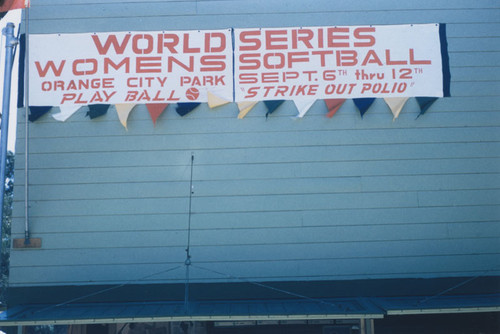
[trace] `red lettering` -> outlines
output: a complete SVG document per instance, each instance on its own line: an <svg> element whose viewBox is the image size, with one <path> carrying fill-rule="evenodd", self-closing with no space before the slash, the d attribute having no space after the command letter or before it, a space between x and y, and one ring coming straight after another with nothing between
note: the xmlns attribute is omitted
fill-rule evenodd
<svg viewBox="0 0 500 334"><path fill-rule="evenodd" d="M367 64L376 64L382 66L384 65L374 50L369 50L366 55L365 58L362 63L362 66L364 66Z"/></svg>
<svg viewBox="0 0 500 334"><path fill-rule="evenodd" d="M183 36L183 52L186 53L200 53L200 48L190 48L189 43L190 38L188 33L185 33Z"/></svg>
<svg viewBox="0 0 500 334"><path fill-rule="evenodd" d="M340 28L338 27L327 28L327 44L329 48L342 47L349 47L349 42L336 42L336 40L347 40L349 39L349 35L343 35L340 33L349 33L349 28L345 27Z"/></svg>
<svg viewBox="0 0 500 334"><path fill-rule="evenodd" d="M173 66L174 63L178 65L185 70L189 72L193 72L194 70L194 58L195 57L191 56L189 58L189 63L188 65L184 64L180 61L174 57L168 57L168 62L167 69L168 67L168 72L172 72Z"/></svg>
<svg viewBox="0 0 500 334"><path fill-rule="evenodd" d="M284 54L280 53L268 53L264 55L263 59L264 63L264 67L268 69L281 69L285 67L285 58ZM273 57L278 60L278 62L272 63L270 59Z"/></svg>
<svg viewBox="0 0 500 334"><path fill-rule="evenodd" d="M244 84L254 84L258 82L258 77L257 73L243 73L239 75L239 83Z"/></svg>
<svg viewBox="0 0 500 334"><path fill-rule="evenodd" d="M272 72L268 73L262 73L262 82L265 83L278 83L279 81L279 77L278 72Z"/></svg>
<svg viewBox="0 0 500 334"><path fill-rule="evenodd" d="M218 52L222 52L225 50L226 46L226 38L224 34L219 32L215 32L213 33L206 33L205 36L205 52L209 53L210 52L214 52L212 53ZM212 46L212 39L215 38L219 39L219 45L218 47Z"/></svg>
<svg viewBox="0 0 500 334"><path fill-rule="evenodd" d="M265 32L266 40L266 49L270 50L281 49L286 49L287 47L287 36L286 38L287 31L285 30L268 30ZM285 42L284 44L280 44L279 42ZM279 37L283 35L285 35L285 37ZM273 36L273 35L277 35L278 36Z"/></svg>
<svg viewBox="0 0 500 334"><path fill-rule="evenodd" d="M130 73L130 59L129 57L125 57L121 62L117 64L112 61L112 60L108 58L104 58L104 73L107 74L109 73L109 67L111 67L116 70L120 70L118 69L123 66L125 67L125 73Z"/></svg>
<svg viewBox="0 0 500 334"><path fill-rule="evenodd" d="M386 64L389 65L403 65L407 64L407 61L403 60L393 60L389 59L391 58L390 54L390 50L386 49L385 51L386 59Z"/></svg>
<svg viewBox="0 0 500 334"><path fill-rule="evenodd" d="M259 59L253 59L260 57L260 53L252 53L250 54L242 54L239 56L239 60L241 64L250 64L248 65L240 65L240 70L250 70L259 69L261 65L261 63Z"/></svg>
<svg viewBox="0 0 500 334"><path fill-rule="evenodd" d="M74 75L91 75L97 73L98 64L96 59L76 59L73 63L72 70ZM92 66L90 70L85 70L81 71L77 70L77 66L80 64L91 64Z"/></svg>
<svg viewBox="0 0 500 334"><path fill-rule="evenodd" d="M365 35L364 33L376 32L374 27L359 27L354 30L354 37L359 40L368 40L365 42L354 42L354 47L369 47L375 45L375 38L374 36L369 34Z"/></svg>
<svg viewBox="0 0 500 334"><path fill-rule="evenodd" d="M311 54L314 55L319 55L321 60L321 65L323 68L326 64L326 58L325 56L329 54L332 55L333 55L333 51L331 50L322 50L318 51L312 51Z"/></svg>
<svg viewBox="0 0 500 334"><path fill-rule="evenodd" d="M139 35L134 35L132 43L132 49L134 53L139 54L150 54L153 50L154 45L153 36L148 34L137 34ZM140 40L145 40L146 42L145 48L139 48Z"/></svg>
<svg viewBox="0 0 500 334"><path fill-rule="evenodd" d="M179 39L178 35L174 34L160 34L159 36L158 34L158 39L159 43L158 44L158 53L160 54L164 53L163 52L165 46L169 51L169 52L174 54L178 52L177 51L174 47L178 45ZM164 41L167 40L169 41Z"/></svg>
<svg viewBox="0 0 500 334"><path fill-rule="evenodd" d="M36 67L40 77L45 77L50 68L55 75L56 76L60 77L65 64L65 60L62 60L57 69L53 61L48 61L44 68L41 67L40 62L36 61L35 62Z"/></svg>
<svg viewBox="0 0 500 334"><path fill-rule="evenodd" d="M314 35L313 31L309 29L299 29L295 30L296 29L292 30L292 48L297 50L298 46L298 42L301 41L307 48L312 49L313 47L310 41L311 41ZM301 36L299 34L305 34Z"/></svg>
<svg viewBox="0 0 500 334"><path fill-rule="evenodd" d="M309 57L299 57L302 56L308 56L309 53L305 51L303 52L289 52L287 56L288 56L288 66L289 68L293 67L293 63L300 62L307 62L309 61Z"/></svg>
<svg viewBox="0 0 500 334"><path fill-rule="evenodd" d="M136 72L139 73L157 73L161 72L161 57L137 57L136 62Z"/></svg>
<svg viewBox="0 0 500 334"><path fill-rule="evenodd" d="M357 52L353 50L345 50L341 51L337 51L336 54L337 65L340 66L354 66L358 63L357 56Z"/></svg>
<svg viewBox="0 0 500 334"><path fill-rule="evenodd" d="M214 71L221 71L225 70L226 66L226 61L225 63L226 56L224 55L206 55L201 57L200 62L202 66L200 69L201 72Z"/></svg>
<svg viewBox="0 0 500 334"><path fill-rule="evenodd" d="M415 60L414 57L414 49L410 48L409 52L410 64L417 65L427 65L431 64L431 60Z"/></svg>
<svg viewBox="0 0 500 334"><path fill-rule="evenodd" d="M110 47L112 45L117 55L118 54L123 54L126 47L131 36L130 34L126 34L120 45L119 43L116 36L112 34L108 36L105 42L104 47L102 44L100 40L98 35L92 35L92 38L100 55L102 55L107 54Z"/></svg>
<svg viewBox="0 0 500 334"><path fill-rule="evenodd" d="M261 42L259 38L251 38L251 36L260 36L261 33L259 29L254 31L244 31L240 33L240 42L245 43L250 43L250 45L241 45L238 50L245 51L254 51L260 49L261 45Z"/></svg>

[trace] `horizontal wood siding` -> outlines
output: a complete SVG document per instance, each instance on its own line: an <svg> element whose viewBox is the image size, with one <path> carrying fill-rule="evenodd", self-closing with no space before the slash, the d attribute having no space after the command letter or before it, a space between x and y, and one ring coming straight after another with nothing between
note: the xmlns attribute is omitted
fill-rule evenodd
<svg viewBox="0 0 500 334"><path fill-rule="evenodd" d="M145 106L137 106L129 118L128 130L123 129L113 108L105 116L91 121L85 117L85 107L63 124L47 116L30 125L29 148L29 205L31 236L42 239L42 249L12 250L10 286L161 282L182 283L188 234L191 154L194 158L191 228L192 280L202 282L239 281L392 278L494 275L500 273L500 4L494 0L351 1L312 0L308 1L216 1L34 0L30 12L31 33L59 33L108 31L207 29L256 27L388 24L446 23L451 70L451 98L439 99L426 114L416 119L420 109L412 98L396 121L383 101L378 99L362 119L351 101L347 101L332 119L325 118L326 106L318 100L304 119L295 119L296 109L290 100L266 119L262 102L242 120L235 118L238 112L234 103L211 111L205 103L184 118L177 115L172 104L153 125ZM15 200L12 237L24 238L24 113L20 110L17 147Z"/></svg>

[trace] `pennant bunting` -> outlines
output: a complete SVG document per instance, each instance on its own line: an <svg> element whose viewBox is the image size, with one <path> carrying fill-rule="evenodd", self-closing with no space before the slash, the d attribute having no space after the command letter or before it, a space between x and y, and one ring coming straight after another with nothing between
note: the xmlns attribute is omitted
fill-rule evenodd
<svg viewBox="0 0 500 334"><path fill-rule="evenodd" d="M315 100L294 100L294 103L298 111L298 113L297 117L299 118L303 118L315 102Z"/></svg>
<svg viewBox="0 0 500 334"><path fill-rule="evenodd" d="M324 101L328 110L328 113L325 115L329 118L332 118L334 115L340 108L346 100L347 99L325 99Z"/></svg>
<svg viewBox="0 0 500 334"><path fill-rule="evenodd" d="M68 106L60 106L59 108L60 112L52 115L53 118L59 121L63 122L67 120L68 119L82 107L77 105L71 106L72 105Z"/></svg>
<svg viewBox="0 0 500 334"><path fill-rule="evenodd" d="M153 121L154 125L156 125L156 122L158 118L163 112L167 107L169 105L164 103L165 104L146 104L146 106L151 117Z"/></svg>
<svg viewBox="0 0 500 334"><path fill-rule="evenodd" d="M128 130L127 127L127 120L130 113L135 106L135 104L116 104L115 107L120 121L123 126Z"/></svg>
<svg viewBox="0 0 500 334"><path fill-rule="evenodd" d="M202 103L192 102L187 102L185 103L178 103L177 106L177 110L176 108L177 113L181 116L185 116L186 115L192 111Z"/></svg>
<svg viewBox="0 0 500 334"><path fill-rule="evenodd" d="M110 106L109 104L97 104L93 105L89 105L89 110L86 115L90 117L90 119L94 119L98 117L102 116L106 114Z"/></svg>
<svg viewBox="0 0 500 334"><path fill-rule="evenodd" d="M357 98L353 99L354 103L358 109L360 113L361 117L363 117L366 112L375 100L375 98Z"/></svg>
<svg viewBox="0 0 500 334"><path fill-rule="evenodd" d="M254 101L245 101L243 102L238 102L237 105L239 110L238 119L242 119L247 115L249 111L253 109L258 102Z"/></svg>
<svg viewBox="0 0 500 334"><path fill-rule="evenodd" d="M33 106L29 108L30 112L28 117L29 121L34 122L44 115L49 112L52 108L51 106Z"/></svg>
<svg viewBox="0 0 500 334"><path fill-rule="evenodd" d="M393 120L395 120L399 115L402 110L408 99L408 97L394 97L392 98L384 98L385 103L388 105L393 115Z"/></svg>
<svg viewBox="0 0 500 334"><path fill-rule="evenodd" d="M264 103L268 110L266 114L266 119L268 116L268 115L272 113L280 106L286 101L284 100L272 100L268 101L264 101Z"/></svg>
<svg viewBox="0 0 500 334"><path fill-rule="evenodd" d="M416 97L416 99L419 105L421 110L417 118L424 114L430 107L438 98L434 97Z"/></svg>
<svg viewBox="0 0 500 334"><path fill-rule="evenodd" d="M209 108L212 108L210 109L217 107L230 103L230 101L228 101L208 91L207 93L208 103Z"/></svg>

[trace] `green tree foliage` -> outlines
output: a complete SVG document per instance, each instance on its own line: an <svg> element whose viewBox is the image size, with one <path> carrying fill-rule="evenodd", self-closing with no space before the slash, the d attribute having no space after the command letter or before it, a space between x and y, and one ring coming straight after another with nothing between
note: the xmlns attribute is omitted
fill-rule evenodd
<svg viewBox="0 0 500 334"><path fill-rule="evenodd" d="M5 299L5 291L8 283L10 250L11 238L12 205L13 201L14 179L14 153L9 151L7 154L6 169L5 175L6 177L3 209L2 226L2 247L0 269L0 286L1 290L0 295L0 303L4 303Z"/></svg>

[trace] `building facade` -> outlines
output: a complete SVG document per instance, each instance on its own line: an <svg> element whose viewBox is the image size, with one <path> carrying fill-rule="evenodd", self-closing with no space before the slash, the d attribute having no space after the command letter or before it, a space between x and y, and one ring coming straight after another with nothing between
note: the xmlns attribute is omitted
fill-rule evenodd
<svg viewBox="0 0 500 334"><path fill-rule="evenodd" d="M113 104L103 116L89 120L86 105L63 123L47 114L29 125L28 135L25 130L25 108L19 109L16 150L15 195L12 238L21 240L11 250L8 312L3 321L7 325L118 323L178 322L167 330L182 332L181 321L217 332L244 330L236 324L257 325L258 321L276 321L260 328L292 320L315 327L310 332L372 332L406 316L427 313L480 312L493 323L499 307L500 244L499 170L500 154L500 95L499 4L495 1L307 1L240 1L236 0L116 1L32 1L24 28L29 27L29 35L137 31L167 31L330 26L364 26L445 23L451 80L451 96L437 99L422 116L418 101L411 97L395 120L384 100L377 98L362 117L351 98L329 119L327 105L319 98L301 119L292 101L286 101L270 115L261 101L241 120L236 102L211 109L205 102L183 117L176 113L176 104L172 102L153 124L145 104L138 104L130 114L125 130ZM28 234L31 244L23 243Z"/></svg>

